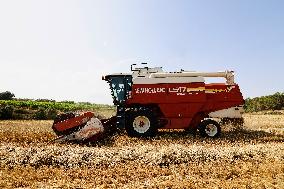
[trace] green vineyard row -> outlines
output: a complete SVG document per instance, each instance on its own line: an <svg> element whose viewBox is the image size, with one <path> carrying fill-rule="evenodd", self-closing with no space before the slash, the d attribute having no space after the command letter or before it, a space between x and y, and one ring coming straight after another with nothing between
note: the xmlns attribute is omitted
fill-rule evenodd
<svg viewBox="0 0 284 189"><path fill-rule="evenodd" d="M64 102L44 102L28 100L27 101L23 100L0 100L0 105L7 105L12 106L16 108L25 108L33 110L42 109L40 108L47 109L52 109L61 111L65 112L67 111L86 110L90 110L107 109L113 109L113 106L109 105L105 105L88 103L84 103Z"/></svg>

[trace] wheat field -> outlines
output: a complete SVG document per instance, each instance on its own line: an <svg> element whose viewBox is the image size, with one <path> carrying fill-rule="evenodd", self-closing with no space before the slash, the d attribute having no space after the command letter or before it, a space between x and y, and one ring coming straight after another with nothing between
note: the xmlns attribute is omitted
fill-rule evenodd
<svg viewBox="0 0 284 189"><path fill-rule="evenodd" d="M244 128L235 128L229 125L223 126L223 131L221 137L214 139L208 139L188 133L179 131L161 131L156 137L149 139L130 138L124 133L117 133L107 137L103 140L92 144L60 144L52 142L55 136L51 128L52 121L0 121L0 188L284 188L284 115L258 115L246 114Z"/></svg>

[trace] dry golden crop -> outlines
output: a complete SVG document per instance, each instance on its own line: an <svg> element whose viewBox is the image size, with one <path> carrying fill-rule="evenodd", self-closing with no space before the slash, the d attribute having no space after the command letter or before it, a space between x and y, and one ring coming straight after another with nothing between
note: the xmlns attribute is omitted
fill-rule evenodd
<svg viewBox="0 0 284 189"><path fill-rule="evenodd" d="M183 132L177 131L168 132L162 131L155 137L151 139L144 139L130 138L124 133L116 134L96 143L83 145L75 144L58 144L53 142L55 136L51 129L52 121L0 121L0 188L79 188L284 188L284 115L255 115L247 114L245 118L245 127L236 129L228 125L223 127L223 135L217 139L206 139Z"/></svg>

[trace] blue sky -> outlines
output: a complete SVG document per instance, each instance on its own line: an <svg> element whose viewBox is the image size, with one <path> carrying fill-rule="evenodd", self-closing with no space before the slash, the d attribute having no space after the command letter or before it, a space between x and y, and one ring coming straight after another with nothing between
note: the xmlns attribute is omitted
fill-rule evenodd
<svg viewBox="0 0 284 189"><path fill-rule="evenodd" d="M100 76L115 72L129 72L131 63L148 62L150 66L162 66L167 71L185 70L208 71L236 70L236 80L239 84L245 97L252 97L271 94L278 91L284 92L283 74L284 62L284 1L280 0L145 0L88 0L77 1L73 0L10 0L0 2L0 91L11 90L18 98L44 98L60 100L88 101L98 103L112 103L111 96L107 85Z"/></svg>

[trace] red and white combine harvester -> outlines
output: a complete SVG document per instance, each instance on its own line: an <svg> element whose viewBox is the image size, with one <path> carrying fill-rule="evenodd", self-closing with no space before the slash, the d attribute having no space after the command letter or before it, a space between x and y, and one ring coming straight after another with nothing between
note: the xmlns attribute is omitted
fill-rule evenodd
<svg viewBox="0 0 284 189"><path fill-rule="evenodd" d="M169 72L164 72L161 67L149 68L150 67L134 68L134 63L131 67L132 74L128 74L120 73L103 76L103 79L109 83L114 104L117 108L116 116L109 119L101 120L94 118L94 114L89 112L79 115L71 114L73 113L59 115L53 125L53 129L59 136L58 140L61 141L71 140L88 141L96 140L107 131L114 127L126 130L129 136L142 137L154 136L159 129L174 129L199 130L201 136L212 137L216 137L220 135L221 129L220 124L214 119L217 118L227 120L242 120L241 114L243 110L244 99L238 85L234 81L234 71L216 72L193 72L189 71ZM226 83L216 83L206 84L204 77L222 77L226 79Z"/></svg>

